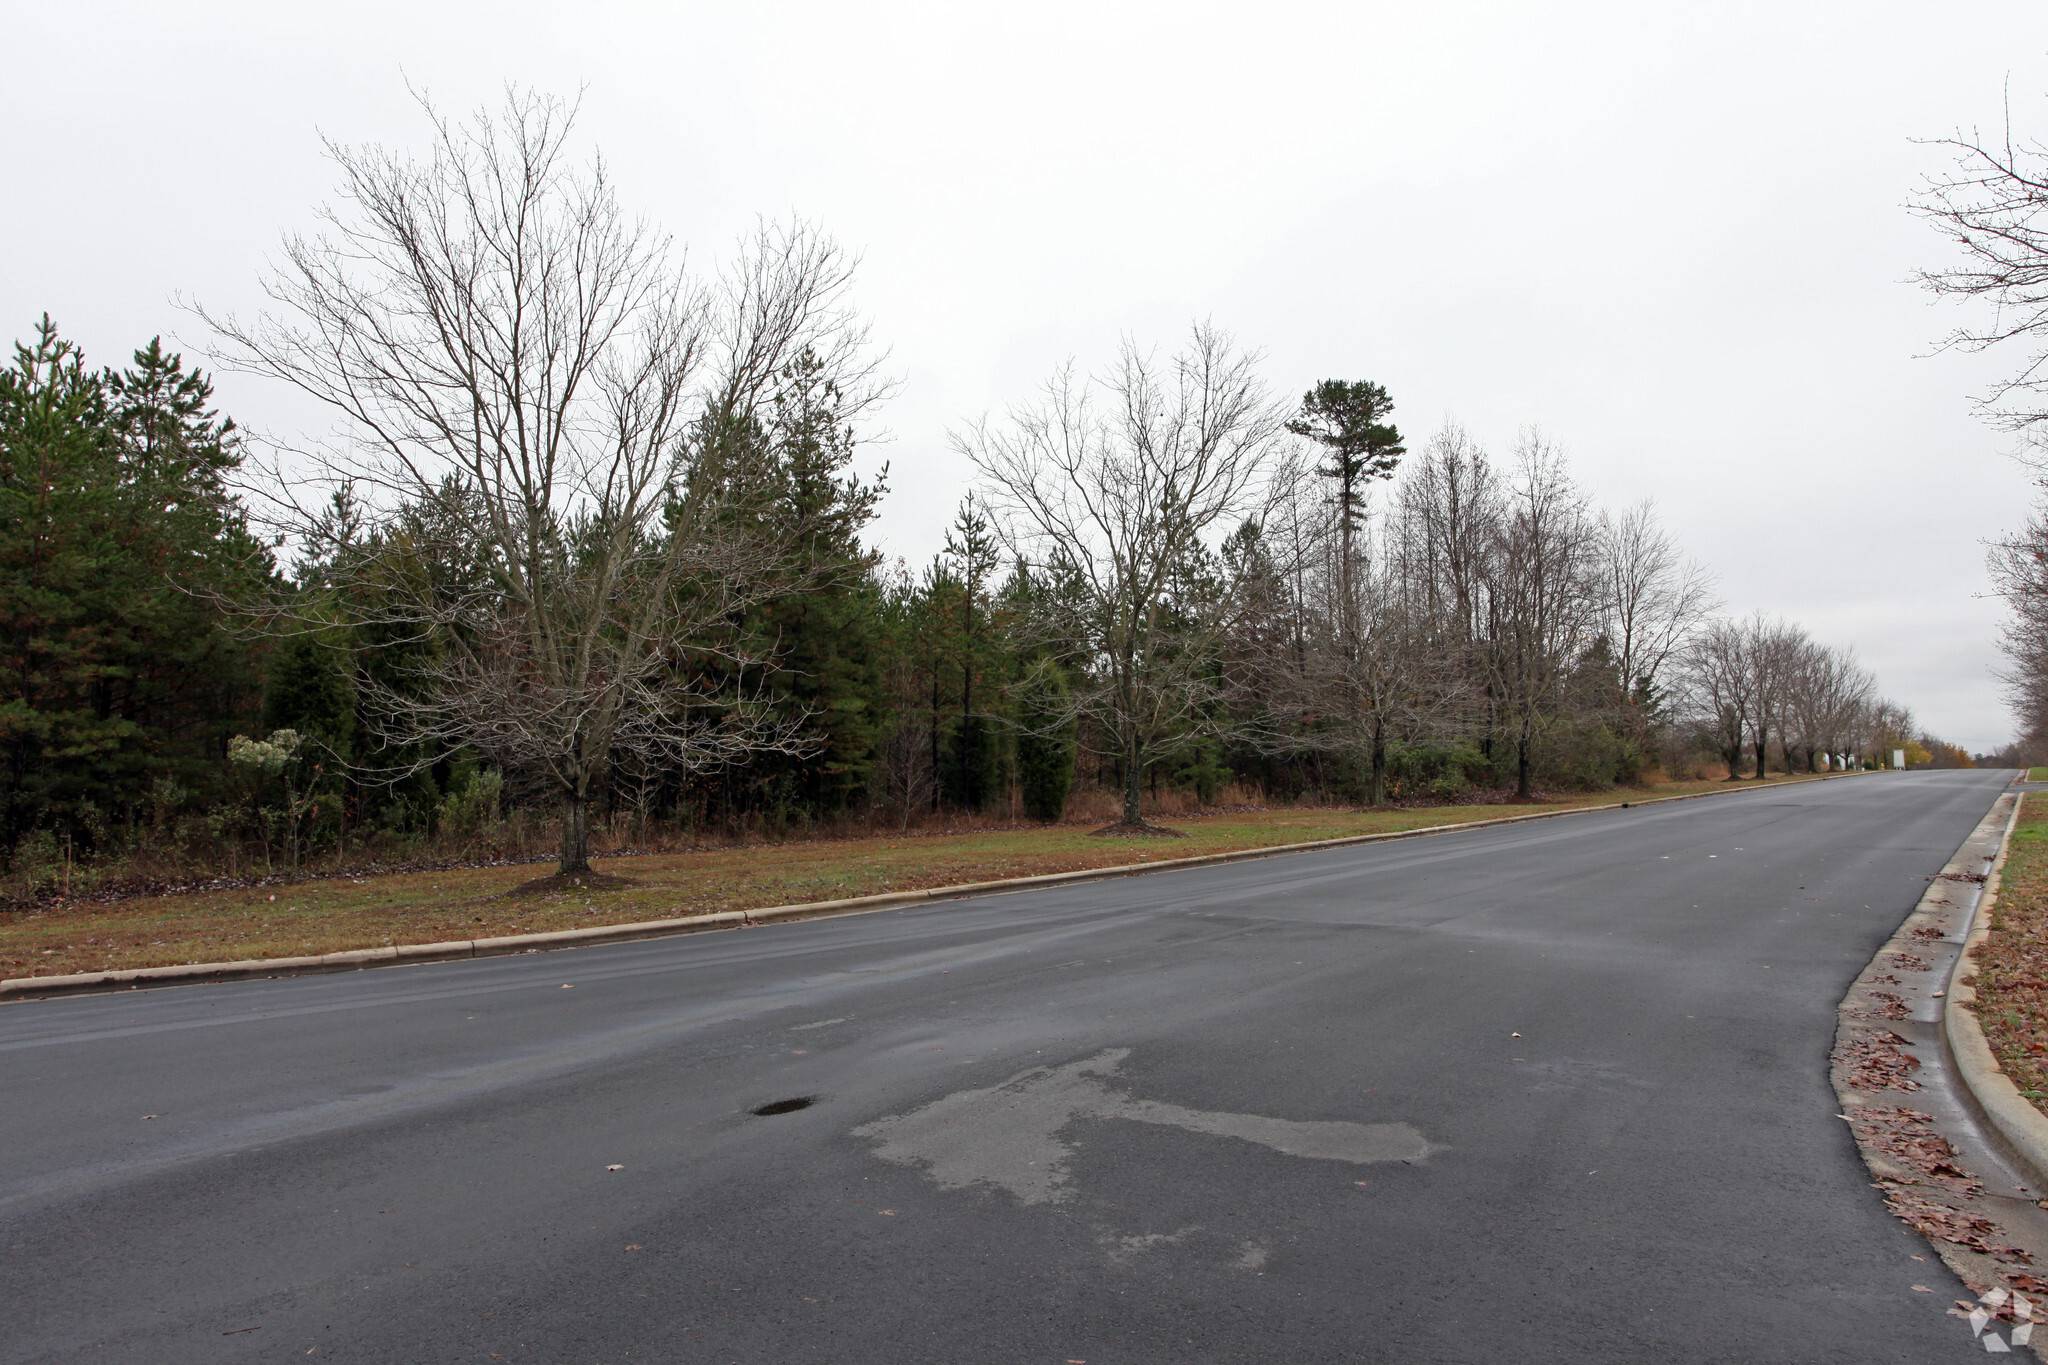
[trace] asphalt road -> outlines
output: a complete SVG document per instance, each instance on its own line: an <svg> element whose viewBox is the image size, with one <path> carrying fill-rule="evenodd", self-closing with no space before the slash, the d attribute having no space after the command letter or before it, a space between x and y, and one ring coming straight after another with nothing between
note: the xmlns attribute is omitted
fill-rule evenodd
<svg viewBox="0 0 2048 1365"><path fill-rule="evenodd" d="M2009 773L1890 774L926 907L540 955L0 1006L0 1358L9 1361L772 1362L1936 1361L1982 1357L1966 1326L1943 1311L1963 1289L1871 1189L1826 1080L1838 998L1994 800Z"/></svg>

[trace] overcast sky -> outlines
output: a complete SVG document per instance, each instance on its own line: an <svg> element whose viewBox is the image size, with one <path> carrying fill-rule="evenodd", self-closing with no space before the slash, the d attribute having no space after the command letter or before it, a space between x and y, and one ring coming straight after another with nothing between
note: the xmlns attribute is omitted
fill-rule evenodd
<svg viewBox="0 0 2048 1365"><path fill-rule="evenodd" d="M1941 154L1912 140L2001 124L2008 82L2016 126L2048 136L2048 9L2032 4L1146 4L445 4L14 6L6 23L0 309L17 338L46 310L101 363L162 332L196 351L207 339L173 296L247 312L283 229L303 227L335 181L317 139L424 144L407 80L455 109L494 100L507 79L582 99L581 135L609 159L624 199L715 263L760 214L811 218L863 257L857 294L903 385L883 416L892 490L875 532L890 556L928 558L968 481L945 433L964 419L1020 399L1068 356L1093 366L1126 334L1170 346L1203 317L1265 352L1275 389L1291 394L1326 376L1386 384L1411 446L1452 417L1502 455L1528 422L1564 443L1588 491L1610 506L1650 497L1690 552L1716 569L1729 609L1777 611L1858 652L1936 734L1979 750L2005 741L1981 542L2023 519L2030 486L1968 400L2019 357L1928 354L1961 314L1906 282L1946 248L1901 207ZM223 376L217 398L245 424L289 433L317 418L251 379Z"/></svg>

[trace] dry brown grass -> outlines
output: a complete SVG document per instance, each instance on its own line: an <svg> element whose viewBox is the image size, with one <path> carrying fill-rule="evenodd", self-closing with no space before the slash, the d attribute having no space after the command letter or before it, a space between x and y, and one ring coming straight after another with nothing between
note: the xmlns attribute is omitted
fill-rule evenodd
<svg viewBox="0 0 2048 1365"><path fill-rule="evenodd" d="M1094 838L1081 822L1100 815L1085 807L1060 826L917 833L648 854L600 859L598 869L631 884L602 890L555 889L517 897L508 894L544 871L532 865L413 872L132 898L97 904L57 904L0 912L0 976L13 977L320 953L368 947L551 931L1143 862L1353 835L1437 826L1545 808L1560 809L1722 788L1725 783L1698 781L1539 802L1535 807L1492 804L1383 810L1293 809L1167 815L1186 838L1154 841Z"/></svg>
<svg viewBox="0 0 2048 1365"><path fill-rule="evenodd" d="M1986 938L1977 953L1976 1011L1988 1041L2006 1073L2037 1108L2048 1114L2048 798L2048 793L2024 795L2023 804L2014 828Z"/></svg>

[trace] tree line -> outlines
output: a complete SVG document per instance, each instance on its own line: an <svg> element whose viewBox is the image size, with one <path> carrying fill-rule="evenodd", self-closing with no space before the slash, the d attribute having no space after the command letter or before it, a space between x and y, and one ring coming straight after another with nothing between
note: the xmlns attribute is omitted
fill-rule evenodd
<svg viewBox="0 0 2048 1365"><path fill-rule="evenodd" d="M1599 509L1552 440L1529 429L1498 457L1454 424L1409 448L1382 385L1331 379L1283 400L1253 353L1205 323L1169 354L1130 342L1101 370L1060 369L1030 398L953 434L975 484L929 565L890 563L865 538L887 484L852 468L866 424L888 391L839 246L806 224L763 225L715 277L688 275L669 240L623 213L601 163L573 164L562 105L515 93L502 110L461 123L436 116L428 155L337 146L343 191L321 234L290 239L266 288L275 309L254 319L208 313L215 365L289 384L337 416L338 438L302 449L251 443L211 408L211 381L152 341L126 370L92 372L47 319L0 382L6 773L0 836L17 871L68 851L117 852L169 835L271 868L547 816L563 874L587 873L592 828L778 830L836 821L904 827L942 811L1060 819L1077 789L1115 793L1118 832L1145 834L1162 792L1211 803L1234 785L1268 800L1436 801L1632 783L1648 771L1736 776L1865 764L1914 741L1912 722L1851 656L1774 617L1729 618L1649 507Z"/></svg>

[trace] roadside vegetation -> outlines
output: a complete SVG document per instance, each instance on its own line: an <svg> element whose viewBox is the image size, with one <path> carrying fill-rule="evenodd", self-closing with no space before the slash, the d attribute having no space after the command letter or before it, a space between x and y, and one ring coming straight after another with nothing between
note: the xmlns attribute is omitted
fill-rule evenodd
<svg viewBox="0 0 2048 1365"><path fill-rule="evenodd" d="M1184 839L1098 839L1084 824L798 842L600 859L595 866L602 889L531 888L531 865L468 866L369 876L274 881L0 911L0 977L43 976L183 963L303 955L378 946L531 933L850 897L1428 827L1508 815L1725 789L1721 781L1707 780L1545 799L1532 805L1500 803L1397 808L1245 810L1175 816Z"/></svg>
<svg viewBox="0 0 2048 1365"><path fill-rule="evenodd" d="M2038 792L2022 796L2023 805L2014 827L1987 936L1977 953L1976 1014L2001 1067L2037 1108L2048 1115L2048 799Z"/></svg>
<svg viewBox="0 0 2048 1365"><path fill-rule="evenodd" d="M1601 507L1553 438L1525 429L1502 452L1452 422L1410 446L1386 388L1361 378L1275 388L1257 353L1203 324L1170 353L1131 343L1091 373L1063 369L1003 413L961 423L952 445L974 484L928 564L891 561L868 538L887 474L855 470L891 385L852 298L853 259L808 223L765 224L712 276L689 275L674 244L624 210L599 161L572 155L570 109L515 91L498 111L427 123L427 152L334 146L343 183L324 236L288 240L264 286L273 311L250 319L199 312L216 365L292 388L333 418L338 436L308 452L252 440L216 409L212 378L151 341L125 369L92 368L46 317L0 380L0 904L24 910L186 886L553 859L558 875L585 875L593 857L991 826L1092 821L1099 834L1172 837L1158 822L1230 807L1456 807L1705 779L1974 761L1919 730L1851 654L1764 610L1733 617L1648 506Z"/></svg>

